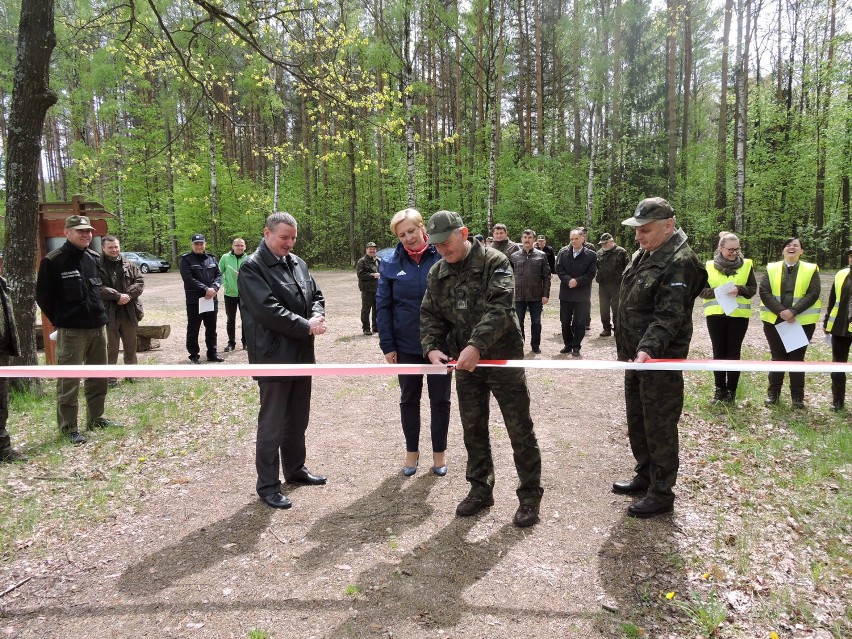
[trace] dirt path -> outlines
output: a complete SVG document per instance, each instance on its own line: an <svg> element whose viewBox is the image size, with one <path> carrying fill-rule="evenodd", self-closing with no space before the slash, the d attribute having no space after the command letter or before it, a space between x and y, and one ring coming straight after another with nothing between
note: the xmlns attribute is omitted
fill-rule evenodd
<svg viewBox="0 0 852 639"><path fill-rule="evenodd" d="M492 412L492 437L497 473L494 507L477 518L455 518L454 508L467 492L464 471L465 458L457 407L453 406L446 478L436 478L422 469L411 479L402 478L403 441L398 416L398 387L393 377L316 379L308 444L308 466L330 477L328 486L288 489L294 508L277 512L261 504L254 494L253 427L257 405L236 406L235 435L218 457L200 456L174 471L150 494L127 493L127 504L101 525L76 531L71 541L41 557L24 551L1 571L0 589L30 576L34 578L1 600L0 635L15 637L246 637L251 629L266 630L270 637L495 637L615 637L613 611L631 608L657 554L677 552L692 511L689 481L683 483L674 517L645 521L628 520L623 513L630 500L609 493L611 480L630 477L631 459L624 432L621 374L599 372L576 374L535 371L529 374L536 429L542 452L545 493L540 524L524 531L513 527L515 477L509 443L495 405ZM321 272L316 275L326 296L330 331L318 341L318 362L383 362L376 337L361 336L357 292L353 273ZM143 361L184 364L182 294L177 273L148 275L145 297L147 323L171 322L173 335ZM613 339L601 338L595 303L593 328L582 350L586 357L614 359ZM547 306L542 357L556 358L560 346L557 302ZM202 414L197 418L199 439L203 442L205 421L225 419L219 414ZM707 352L706 334L699 330L694 348L699 356ZM219 313L219 345L225 346L224 308ZM246 361L244 350L228 355L228 362ZM757 345L763 336L754 326L749 336ZM428 452L428 433L420 439Z"/></svg>

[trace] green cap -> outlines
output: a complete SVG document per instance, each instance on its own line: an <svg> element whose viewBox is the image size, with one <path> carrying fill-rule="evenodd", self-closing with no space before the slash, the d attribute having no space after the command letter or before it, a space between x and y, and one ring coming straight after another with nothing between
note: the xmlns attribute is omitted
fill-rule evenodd
<svg viewBox="0 0 852 639"><path fill-rule="evenodd" d="M675 211L668 201L659 197L651 197L643 200L638 204L633 216L623 221L622 224L633 227L639 227L655 220L664 220L669 219L675 216Z"/></svg>
<svg viewBox="0 0 852 639"><path fill-rule="evenodd" d="M89 217L85 216L74 215L67 218L65 222L65 228L70 229L75 228L85 230L94 230L94 227L90 223Z"/></svg>
<svg viewBox="0 0 852 639"><path fill-rule="evenodd" d="M447 241L454 230L465 227L462 219L457 213L449 211L443 210L437 212L430 217L427 223L426 229L429 239L429 244L441 244Z"/></svg>

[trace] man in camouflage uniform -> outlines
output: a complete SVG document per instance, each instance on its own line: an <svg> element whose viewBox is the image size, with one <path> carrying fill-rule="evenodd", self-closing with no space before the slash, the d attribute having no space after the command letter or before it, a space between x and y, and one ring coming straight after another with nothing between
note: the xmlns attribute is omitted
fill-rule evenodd
<svg viewBox="0 0 852 639"><path fill-rule="evenodd" d="M598 285L600 315L603 327L600 337L610 337L612 333L612 324L611 319L617 315L618 309L621 280L624 270L629 262L629 257L626 250L616 244L611 234L605 233L600 236L600 243L601 247L597 252L597 266L596 281Z"/></svg>
<svg viewBox="0 0 852 639"><path fill-rule="evenodd" d="M421 341L424 355L433 364L444 364L451 358L456 360L456 388L468 459L465 479L472 485L469 494L457 507L457 516L470 516L493 505L494 468L489 438L489 400L492 393L499 404L512 446L519 483L517 490L520 505L514 517L514 524L519 527L533 526L539 519L539 507L543 491L541 484L541 458L530 415L530 399L523 368L477 367L480 359L523 359L523 342L514 307L514 284L510 262L500 251L468 241L468 231L458 213L440 210L430 218L427 225L429 239L443 259L430 270L420 315Z"/></svg>
<svg viewBox="0 0 852 639"><path fill-rule="evenodd" d="M687 357L692 333L692 316L694 300L706 285L707 271L688 246L686 234L676 226L674 210L666 200L654 197L640 201L633 216L622 223L634 228L640 248L633 256L622 280L621 297L615 324L618 360L641 363L653 359ZM678 423L683 405L683 377L681 371L646 371L628 370L625 374L625 396L628 433L631 449L636 461L634 478L628 482L616 482L611 489L618 494L645 494L644 498L628 507L627 514L632 517L646 518L672 511L675 496L672 491L678 472Z"/></svg>
<svg viewBox="0 0 852 639"><path fill-rule="evenodd" d="M379 260L376 256L377 248L375 242L367 242L365 253L356 263L356 273L361 294L361 316L362 330L364 335L378 334L376 297L379 275Z"/></svg>

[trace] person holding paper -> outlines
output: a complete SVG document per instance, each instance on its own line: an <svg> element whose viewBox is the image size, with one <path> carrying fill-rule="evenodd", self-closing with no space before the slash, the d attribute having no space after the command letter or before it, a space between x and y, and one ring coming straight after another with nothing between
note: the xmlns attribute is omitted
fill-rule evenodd
<svg viewBox="0 0 852 639"><path fill-rule="evenodd" d="M714 259L706 262L708 285L699 295L704 301L704 312L713 350L713 359L741 360L741 349L752 312L750 299L757 293L757 285L752 260L743 257L738 236L724 231L720 236ZM710 403L731 403L735 401L740 371L714 371L715 393Z"/></svg>
<svg viewBox="0 0 852 639"><path fill-rule="evenodd" d="M784 242L781 261L769 263L759 286L759 293L762 304L760 315L773 361L804 361L808 344L788 350L776 326L785 322L791 325L800 324L809 343L815 331L821 310L819 269L817 265L799 260L804 252L802 240L792 236ZM793 408L804 409L805 374L790 372L791 404ZM785 373L772 371L768 375L768 387L765 405L770 406L778 403Z"/></svg>
<svg viewBox="0 0 852 639"><path fill-rule="evenodd" d="M848 362L850 350L852 343L852 278L849 273L852 269L852 247L847 247L844 252L849 264L847 268L839 270L836 274L834 284L830 292L827 309L824 321L824 332L831 337L832 362ZM838 412L843 409L845 402L846 374L842 372L831 373L832 391L832 410Z"/></svg>
<svg viewBox="0 0 852 639"><path fill-rule="evenodd" d="M192 251L182 254L179 261L179 268L184 285L187 313L186 345L189 355L189 360L194 364L200 364L200 351L198 340L202 321L205 328L205 339L208 361L223 362L224 360L217 352L217 294L223 279L217 260L212 254L206 253L206 238L200 233L191 235Z"/></svg>

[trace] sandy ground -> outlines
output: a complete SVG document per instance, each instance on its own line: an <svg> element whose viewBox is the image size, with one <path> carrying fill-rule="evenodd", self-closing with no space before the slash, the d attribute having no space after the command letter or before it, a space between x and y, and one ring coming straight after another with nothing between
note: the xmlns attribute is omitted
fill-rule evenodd
<svg viewBox="0 0 852 639"><path fill-rule="evenodd" d="M428 428L420 436L426 462L412 479L400 475L404 449L398 414L398 384L389 376L315 379L308 443L308 467L329 477L327 486L285 488L295 506L283 512L267 508L254 495L253 432L257 399L226 411L202 409L195 423L200 442L205 438L205 424L234 420L234 433L215 456L196 455L168 470L158 486L141 496L129 489L125 503L104 523L74 531L69 540L40 554L23 551L0 571L0 590L29 576L33 578L0 600L0 636L19 637L245 637L255 628L277 638L364 637L618 637L617 622L643 595L641 585L654 574L654 557L689 550L681 530L694 517L687 452L675 515L641 522L624 516L631 499L610 493L611 481L631 477L632 460L625 435L621 373L531 371L529 377L536 431L542 452L544 493L540 525L521 531L510 523L517 504L511 449L495 404L492 413L492 442L497 469L496 506L473 518L455 518L455 506L467 493L460 422L454 404L448 453L449 474L441 479L428 473ZM361 335L355 275L350 272L318 272L316 276L326 297L330 331L317 340L318 362L384 362L376 338ZM172 336L142 361L185 364L182 287L177 273L147 275L145 323L171 322ZM542 358L561 359L557 295L545 309ZM613 338L601 338L595 293L592 330L582 349L586 358L615 359ZM694 341L693 355L706 356L710 346L702 324ZM221 382L225 399L230 385L251 392L253 382L237 379ZM223 304L219 314L219 346L226 345ZM244 350L227 355L230 364L247 361ZM763 344L762 332L753 325L749 340ZM651 626L651 636L669 636L665 628Z"/></svg>

